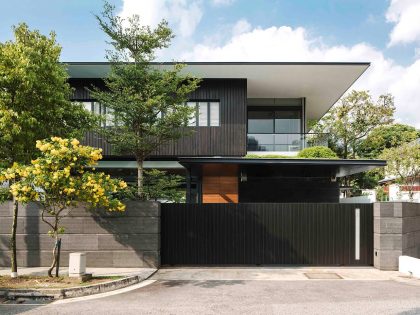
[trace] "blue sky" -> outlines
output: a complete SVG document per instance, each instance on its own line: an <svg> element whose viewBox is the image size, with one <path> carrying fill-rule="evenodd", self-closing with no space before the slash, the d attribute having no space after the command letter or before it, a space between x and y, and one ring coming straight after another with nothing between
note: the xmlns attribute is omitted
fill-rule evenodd
<svg viewBox="0 0 420 315"><path fill-rule="evenodd" d="M112 0L122 17L135 13L140 15L147 24L155 25L162 18L167 19L177 36L170 49L159 54L160 60L195 60L278 61L371 61L373 66L354 87L371 90L374 96L389 92L395 95L398 120L420 126L420 94L417 90L420 85L420 24L416 21L420 13L420 0L249 0ZM63 45L62 61L104 61L105 39L93 15L100 12L103 0L25 0L13 1L0 0L0 42L12 38L11 26L23 21L44 33L55 30L59 44Z"/></svg>

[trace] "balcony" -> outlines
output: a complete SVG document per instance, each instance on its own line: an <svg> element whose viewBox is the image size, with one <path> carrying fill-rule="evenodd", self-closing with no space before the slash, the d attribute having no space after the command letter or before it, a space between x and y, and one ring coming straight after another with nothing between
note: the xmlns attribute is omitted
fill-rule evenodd
<svg viewBox="0 0 420 315"><path fill-rule="evenodd" d="M328 146L328 134L324 133L308 133L304 134L300 133L279 133L273 134L253 133L247 135L247 151L259 151L282 152L297 152L305 148L315 146Z"/></svg>

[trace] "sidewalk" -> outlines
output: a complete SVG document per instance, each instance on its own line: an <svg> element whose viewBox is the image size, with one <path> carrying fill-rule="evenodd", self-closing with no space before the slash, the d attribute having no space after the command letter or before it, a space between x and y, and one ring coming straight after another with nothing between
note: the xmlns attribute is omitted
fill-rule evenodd
<svg viewBox="0 0 420 315"><path fill-rule="evenodd" d="M93 276L134 276L139 275L143 278L147 278L157 270L153 268L87 268L85 273L92 273ZM18 274L20 275L47 276L48 267L23 267L18 269ZM0 276L6 276L10 275L10 268L6 268L2 267L0 270ZM60 275L68 275L68 268L63 266L60 270Z"/></svg>

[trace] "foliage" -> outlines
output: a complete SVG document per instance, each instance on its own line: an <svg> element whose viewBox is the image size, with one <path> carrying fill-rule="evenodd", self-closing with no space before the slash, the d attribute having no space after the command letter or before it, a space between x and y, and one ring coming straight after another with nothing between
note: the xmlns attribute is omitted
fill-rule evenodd
<svg viewBox="0 0 420 315"><path fill-rule="evenodd" d="M95 165L102 157L100 149L80 145L77 139L64 139L57 137L52 137L50 141L46 140L36 142L36 147L40 152L40 156L36 159L31 161L30 165L15 164L1 173L0 181L14 180L14 183L10 186L10 190L16 200L23 203L34 202L39 204L42 212L41 219L52 229L47 233L58 240L59 234L64 233L64 228L60 223L63 217L68 215L70 207L76 206L78 202L86 202L92 207L103 207L110 211L123 211L126 207L117 199L113 195L127 186L125 182L110 178L110 176L103 173L94 173L85 170ZM49 276L56 263L56 255L54 255L54 260L49 272Z"/></svg>
<svg viewBox="0 0 420 315"><path fill-rule="evenodd" d="M378 186L375 191L376 191L376 201L380 202L383 201L389 201L389 196L387 192L385 191L384 187L380 186Z"/></svg>
<svg viewBox="0 0 420 315"><path fill-rule="evenodd" d="M174 140L191 133L191 129L187 128L189 119L195 110L187 106L188 95L198 87L199 80L189 75L182 75L181 71L185 65L181 64L175 64L169 68L150 64L155 58L155 51L168 47L173 36L172 32L166 21L161 21L153 31L149 26L141 26L139 15L134 15L126 20L114 14L114 7L105 2L103 14L96 17L102 30L111 38L112 51L108 52L107 58L111 63L111 71L105 82L108 91L93 90L92 96L112 111L113 115L114 126L101 131L117 152L122 154L133 155L136 159L138 167L138 194L140 198L144 198L143 189L143 161L160 146Z"/></svg>
<svg viewBox="0 0 420 315"><path fill-rule="evenodd" d="M385 149L380 157L387 160L387 165L385 169L387 176L396 176L396 181L398 184L407 186L408 191L410 199L413 199L414 192L414 188L416 181L420 176L420 144L416 142L406 143L400 146L395 148Z"/></svg>
<svg viewBox="0 0 420 315"><path fill-rule="evenodd" d="M300 158L319 158L332 159L336 159L338 158L336 153L329 148L327 147L319 146L316 146L312 147L306 148L300 151L297 156Z"/></svg>
<svg viewBox="0 0 420 315"><path fill-rule="evenodd" d="M184 192L180 188L181 184L185 181L184 177L179 175L168 175L166 172L155 169L145 170L145 180L144 182L145 188L144 192L148 200L165 200L171 202L176 202L178 203L184 201L185 196Z"/></svg>
<svg viewBox="0 0 420 315"><path fill-rule="evenodd" d="M59 63L61 48L56 42L54 33L50 33L49 37L43 35L36 31L30 31L25 23L14 28L15 40L0 44L0 161L10 166L13 162L28 163L33 158L36 151L34 146L35 140L47 138L52 135L61 136L82 136L86 129L91 128L96 122L93 116L86 112L82 105L70 103L71 89L67 81L68 77L65 66Z"/></svg>
<svg viewBox="0 0 420 315"><path fill-rule="evenodd" d="M294 158L294 156L279 155L273 154L262 155L254 154L248 154L244 157L247 158L273 158L271 159L280 158L278 159L287 158Z"/></svg>
<svg viewBox="0 0 420 315"><path fill-rule="evenodd" d="M53 32L47 37L36 31L31 31L26 24L21 24L14 28L14 40L0 43L0 167L11 167L16 162L26 164L36 157L37 152L34 145L36 140L47 138L53 135L68 137L79 136L83 135L84 131L94 126L98 121L87 112L81 104L74 104L70 102L71 90L67 82L68 76L64 65L59 63L61 48L57 43ZM16 244L16 234L18 210L18 203L14 199L11 241L11 265L12 275L17 274Z"/></svg>
<svg viewBox="0 0 420 315"><path fill-rule="evenodd" d="M353 90L336 104L330 110L318 123L311 131L321 133L329 133L329 147L335 151L340 158L356 158L358 148L362 140L375 128L379 126L391 123L393 114L395 109L393 97L388 94L380 96L375 104L367 91L357 91Z"/></svg>
<svg viewBox="0 0 420 315"><path fill-rule="evenodd" d="M396 147L404 143L412 142L413 141L420 137L420 132L413 127L408 125L398 124L392 124L388 125L380 126L372 130L372 131L361 144L358 151L359 155L365 158L377 158L381 154L384 149L389 148Z"/></svg>
<svg viewBox="0 0 420 315"><path fill-rule="evenodd" d="M0 204L6 201L11 199L10 191L9 188L5 187L0 187Z"/></svg>

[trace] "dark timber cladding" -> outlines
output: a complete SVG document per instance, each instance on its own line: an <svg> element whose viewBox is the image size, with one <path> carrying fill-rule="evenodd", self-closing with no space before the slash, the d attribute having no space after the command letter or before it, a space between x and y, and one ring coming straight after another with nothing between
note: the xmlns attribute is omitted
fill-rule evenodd
<svg viewBox="0 0 420 315"><path fill-rule="evenodd" d="M195 101L220 101L220 126L214 127L189 127L194 129L194 134L183 138L178 141L163 146L156 152L154 156L213 156L217 155L230 156L242 156L246 154L246 115L247 83L246 79L204 79L197 90L191 94L190 100ZM69 79L70 85L75 88L73 99L81 101L86 100L92 100L90 94L86 89L93 84L102 87L104 86L102 80L92 79ZM104 150L105 155L110 154L110 148L106 146L102 138L91 134L86 137L87 144L94 145L100 145Z"/></svg>
<svg viewBox="0 0 420 315"><path fill-rule="evenodd" d="M356 265L365 266L373 264L373 204L304 203L299 204L277 203L267 204L249 203L237 204L161 204L161 265L270 265L342 265L347 266Z"/></svg>

